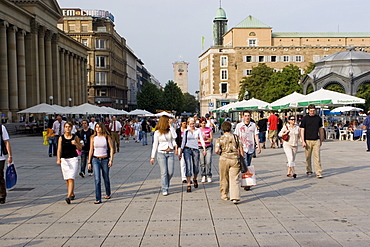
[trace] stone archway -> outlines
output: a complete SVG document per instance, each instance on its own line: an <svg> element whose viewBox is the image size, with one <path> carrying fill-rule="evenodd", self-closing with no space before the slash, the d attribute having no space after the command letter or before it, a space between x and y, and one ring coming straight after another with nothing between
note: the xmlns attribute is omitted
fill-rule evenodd
<svg viewBox="0 0 370 247"><path fill-rule="evenodd" d="M346 93L346 91L344 85L342 85L342 83L335 81L331 81L327 83L322 87L325 89L333 91L342 93Z"/></svg>

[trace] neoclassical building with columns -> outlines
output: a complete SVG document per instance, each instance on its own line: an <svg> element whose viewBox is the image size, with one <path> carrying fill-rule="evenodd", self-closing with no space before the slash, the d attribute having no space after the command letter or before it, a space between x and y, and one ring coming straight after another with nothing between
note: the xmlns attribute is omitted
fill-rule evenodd
<svg viewBox="0 0 370 247"><path fill-rule="evenodd" d="M48 103L57 104L62 106L77 105L87 102L87 52L89 48L69 37L62 31L57 28L57 21L62 17L62 13L56 0L1 0L0 5L0 108L1 114L11 121L17 119L16 112L23 109L42 103Z"/></svg>

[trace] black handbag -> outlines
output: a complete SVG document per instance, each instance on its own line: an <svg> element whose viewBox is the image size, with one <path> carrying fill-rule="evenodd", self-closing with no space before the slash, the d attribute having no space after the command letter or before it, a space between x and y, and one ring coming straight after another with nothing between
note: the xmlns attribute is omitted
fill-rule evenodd
<svg viewBox="0 0 370 247"><path fill-rule="evenodd" d="M246 173L248 171L247 164L246 165L245 160L243 156L238 154L238 161L240 168L241 173ZM238 151L239 152L240 143L238 139L237 140L236 135L234 135L234 138L237 145Z"/></svg>

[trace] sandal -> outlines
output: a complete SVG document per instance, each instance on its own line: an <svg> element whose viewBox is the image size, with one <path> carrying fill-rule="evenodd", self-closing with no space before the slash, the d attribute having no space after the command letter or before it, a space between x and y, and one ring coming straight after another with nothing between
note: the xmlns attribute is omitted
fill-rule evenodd
<svg viewBox="0 0 370 247"><path fill-rule="evenodd" d="M187 186L187 192L191 192L191 186Z"/></svg>
<svg viewBox="0 0 370 247"><path fill-rule="evenodd" d="M95 201L94 204L100 204L102 202L100 201Z"/></svg>
<svg viewBox="0 0 370 247"><path fill-rule="evenodd" d="M193 180L194 182L194 188L198 188L198 184L197 180Z"/></svg>
<svg viewBox="0 0 370 247"><path fill-rule="evenodd" d="M111 199L111 196L106 195L104 198L105 199Z"/></svg>
<svg viewBox="0 0 370 247"><path fill-rule="evenodd" d="M291 174L287 174L287 177L292 177L292 175Z"/></svg>

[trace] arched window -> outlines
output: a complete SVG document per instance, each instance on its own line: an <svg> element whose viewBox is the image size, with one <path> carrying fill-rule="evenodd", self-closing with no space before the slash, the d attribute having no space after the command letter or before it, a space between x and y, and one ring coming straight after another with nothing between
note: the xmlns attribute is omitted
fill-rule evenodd
<svg viewBox="0 0 370 247"><path fill-rule="evenodd" d="M255 32L251 32L250 31L249 36L256 36Z"/></svg>

